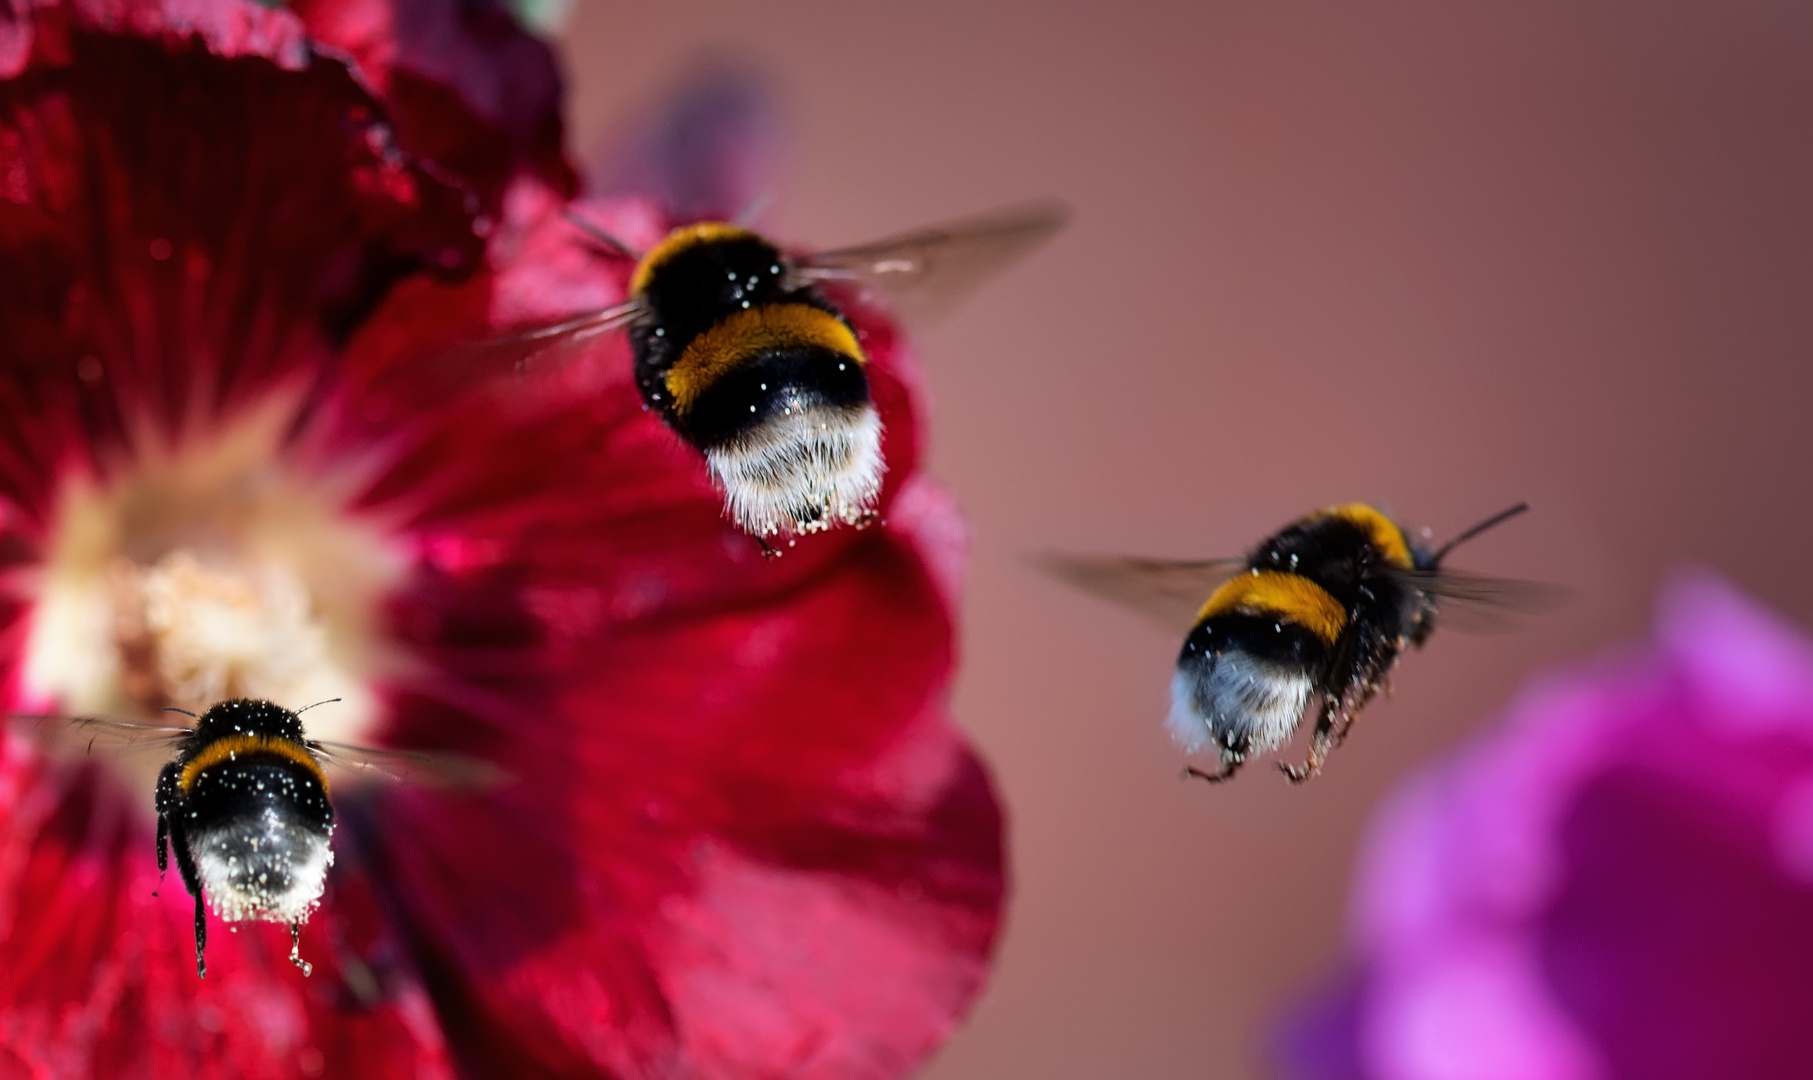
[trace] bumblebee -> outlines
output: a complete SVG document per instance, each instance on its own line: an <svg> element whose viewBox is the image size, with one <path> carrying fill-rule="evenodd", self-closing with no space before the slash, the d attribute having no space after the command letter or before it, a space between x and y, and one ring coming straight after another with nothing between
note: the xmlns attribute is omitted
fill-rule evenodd
<svg viewBox="0 0 1813 1080"><path fill-rule="evenodd" d="M866 356L858 332L820 286L841 284L874 289L918 310L939 307L1056 232L1067 213L1054 204L1036 204L909 232L871 244L800 256L788 255L774 242L740 225L709 220L677 227L647 253L640 255L576 218L570 218L612 254L635 261L626 300L617 306L517 332L462 350L454 362L461 368L496 355L522 371L606 332L627 329L636 381L645 405L704 456L710 478L724 495L727 516L774 553L766 538L870 522L882 482L881 420L870 395Z"/></svg>
<svg viewBox="0 0 1813 1080"><path fill-rule="evenodd" d="M1317 716L1306 761L1279 766L1288 779L1300 784L1319 772L1330 752L1344 740L1356 715L1375 695L1407 646L1422 647L1436 626L1439 608L1448 601L1490 605L1529 605L1551 593L1535 584L1451 574L1440 567L1453 548L1528 509L1521 503L1488 518L1436 549L1421 547L1387 516L1366 504L1347 504L1317 511L1264 540L1244 559L1179 562L1131 558L1047 557L1046 569L1084 590L1164 618L1194 610L1173 678L1168 730L1188 754L1212 747L1220 760L1217 772L1186 766L1186 774L1214 782L1230 779L1248 759L1287 744L1311 707Z"/></svg>
<svg viewBox="0 0 1813 1080"><path fill-rule="evenodd" d="M267 701L242 699L219 702L195 718L194 727L164 727L99 717L18 717L44 728L54 726L85 736L91 749L99 741L173 747L175 757L160 771L155 790L157 865L166 874L172 852L185 887L195 901L194 925L198 976L206 977L207 907L227 923L254 920L287 924L292 934L291 961L307 976L313 967L299 955L300 930L319 903L334 856L331 846L335 817L324 767L330 764L400 776L411 766L433 762L420 755L360 748L306 739L299 713Z"/></svg>

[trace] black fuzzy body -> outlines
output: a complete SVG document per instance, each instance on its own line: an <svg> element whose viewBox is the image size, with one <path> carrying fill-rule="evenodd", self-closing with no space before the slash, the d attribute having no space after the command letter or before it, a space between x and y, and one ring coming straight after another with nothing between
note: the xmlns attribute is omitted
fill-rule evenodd
<svg viewBox="0 0 1813 1080"><path fill-rule="evenodd" d="M277 877L271 888L287 888L286 869L301 852L270 843L271 824L281 824L281 835L326 845L331 838L335 817L322 774L307 746L298 715L267 701L239 699L218 703L204 712L172 761L160 772L156 793L158 866L161 874L168 866L168 851L172 849L186 889L194 899L198 973L205 974L206 911L195 843L205 835L223 853ZM183 779L190 765L225 740L263 738L282 743L288 752L248 749L199 768L185 791Z"/></svg>
<svg viewBox="0 0 1813 1080"><path fill-rule="evenodd" d="M1410 544L1401 529L1371 509L1355 505L1330 509L1297 521L1262 542L1244 559L1244 567L1207 603L1179 653L1172 730L1187 743L1206 734L1223 759L1220 774L1196 773L1215 780L1231 776L1249 755L1282 745L1297 727L1307 706L1319 711L1310 763L1284 770L1295 780L1312 775L1355 715L1377 691L1407 644L1420 645L1434 628L1435 600L1416 586L1418 572L1434 570L1430 555Z"/></svg>
<svg viewBox="0 0 1813 1080"><path fill-rule="evenodd" d="M1347 612L1347 626L1341 638L1327 651L1322 663L1311 668L1313 677L1331 694L1339 695L1362 691L1368 699L1408 643L1421 644L1433 629L1435 611L1433 599L1415 588L1400 566L1394 565L1376 545L1367 531L1346 518L1331 515L1311 517L1293 524L1261 543L1248 557L1248 568L1295 573L1317 584ZM1410 545L1411 569L1421 569L1427 555Z"/></svg>

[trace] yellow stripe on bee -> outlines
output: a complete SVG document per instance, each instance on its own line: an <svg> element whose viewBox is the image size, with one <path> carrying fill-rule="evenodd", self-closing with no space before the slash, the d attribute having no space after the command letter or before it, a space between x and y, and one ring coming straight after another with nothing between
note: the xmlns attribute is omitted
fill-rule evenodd
<svg viewBox="0 0 1813 1080"><path fill-rule="evenodd" d="M630 296L638 296L644 292L654 271L662 264L686 249L708 243L752 237L757 235L739 226L720 222L698 222L674 229L640 260L632 276L629 288Z"/></svg>
<svg viewBox="0 0 1813 1080"><path fill-rule="evenodd" d="M1326 590L1307 578L1294 573L1259 570L1240 575L1227 581L1214 592L1198 613L1197 625L1217 615L1239 614L1263 617L1300 626L1309 631L1327 645L1332 645L1347 626L1347 612Z"/></svg>
<svg viewBox="0 0 1813 1080"><path fill-rule="evenodd" d="M187 796L202 772L213 766L242 756L261 755L279 757L304 767L327 789L327 780L319 763L302 743L265 734L237 734L223 737L205 746L185 764L179 782L180 791Z"/></svg>
<svg viewBox="0 0 1813 1080"><path fill-rule="evenodd" d="M867 360L852 330L839 317L805 303L776 303L739 310L718 322L687 345L666 375L666 385L677 413L685 414L704 391L719 378L765 351L785 347L818 346L862 364Z"/></svg>
<svg viewBox="0 0 1813 1080"><path fill-rule="evenodd" d="M1372 545L1388 563L1400 569L1412 569L1414 564L1409 544L1401 528L1378 510L1365 504L1353 503L1326 508L1315 516L1336 518L1350 522L1366 533Z"/></svg>

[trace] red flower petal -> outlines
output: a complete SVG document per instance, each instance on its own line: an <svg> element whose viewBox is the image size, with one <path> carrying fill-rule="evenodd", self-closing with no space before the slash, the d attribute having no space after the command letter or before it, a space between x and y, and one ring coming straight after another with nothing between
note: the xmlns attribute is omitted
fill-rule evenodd
<svg viewBox="0 0 1813 1080"><path fill-rule="evenodd" d="M915 464L910 363L885 320L855 304L888 434L890 478L883 514L904 510L898 526L812 535L769 564L751 540L725 523L698 456L640 407L622 338L607 340L538 382L503 380L462 397L416 396L461 328L600 308L620 297L625 268L599 256L550 208L540 222L498 240L522 257L460 287L417 282L401 289L350 346L351 372L410 373L350 393L339 414L355 430L375 414L414 433L367 499L376 512L406 510L435 572L411 598L398 631L434 662L436 684L398 688L397 741L477 751L526 781L482 805L406 793L385 801L378 841L399 906L410 911L459 1055L480 1073L740 1076L759 1073L892 1077L922 1059L947 1033L979 987L1004 892L999 817L984 774L943 716L941 698L950 663L949 606L962 534L945 501L927 493L896 501ZM587 215L616 224L647 215L637 203L588 206Z"/></svg>
<svg viewBox="0 0 1813 1080"><path fill-rule="evenodd" d="M437 981L444 1009L470 1020L449 1032L463 1055L513 1075L566 1075L588 1066L626 1075L659 1075L679 1062L683 1075L894 1076L919 1061L946 1035L978 988L997 923L1003 888L998 815L984 773L956 737L936 699L949 663L949 630L937 589L909 545L885 530L870 533L810 586L752 609L630 621L600 645L581 686L526 702L525 730L502 763L526 779L522 789L482 807L414 794L386 800L380 864L415 923L428 968L459 976ZM399 702L406 729L440 729L435 702Z"/></svg>
<svg viewBox="0 0 1813 1080"><path fill-rule="evenodd" d="M560 110L561 76L551 48L520 27L503 3L444 0L298 0L290 5L316 40L347 52L386 103L401 146L463 177L482 193L487 206L494 209L513 173L531 171L561 195L571 196L578 183L564 156Z"/></svg>
<svg viewBox="0 0 1813 1080"><path fill-rule="evenodd" d="M163 43L93 31L82 24L79 10L57 8L11 26L12 35L32 42L31 70L0 86L0 274L17 285L0 292L0 333L8 343L5 413L0 419L0 492L34 515L47 511L45 484L60 476L66 453L103 458L122 447L128 425L150 420L169 433L266 392L281 380L320 376L333 340L404 272L422 265L448 271L471 265L481 252L462 193L412 167L390 147L372 101L339 64L320 60L294 71L253 55L231 60L206 51L212 40L163 26ZM248 15L226 47L249 51L251 41L271 39L289 60L287 22Z"/></svg>

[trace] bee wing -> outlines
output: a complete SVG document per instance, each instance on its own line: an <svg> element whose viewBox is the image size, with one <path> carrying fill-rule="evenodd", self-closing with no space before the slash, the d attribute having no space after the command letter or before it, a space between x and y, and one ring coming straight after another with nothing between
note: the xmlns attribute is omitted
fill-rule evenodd
<svg viewBox="0 0 1813 1080"><path fill-rule="evenodd" d="M194 732L192 727L155 725L108 717L13 714L8 719L15 725L47 745L65 751L78 751L86 755L99 747L111 753L126 753L157 749L170 750Z"/></svg>
<svg viewBox="0 0 1813 1080"><path fill-rule="evenodd" d="M434 377L450 387L461 387L505 375L531 376L558 369L575 360L592 340L626 326L645 310L641 299L632 299L608 308L518 328L511 332L454 347L437 362Z"/></svg>
<svg viewBox="0 0 1813 1080"><path fill-rule="evenodd" d="M794 274L806 282L849 282L882 293L896 310L913 322L937 317L990 277L1052 237L1068 220L1069 210L1052 200L1015 205L972 217L904 232L872 243L813 254L794 260Z"/></svg>
<svg viewBox="0 0 1813 1080"><path fill-rule="evenodd" d="M482 761L460 755L375 749L330 741L308 740L306 744L322 763L356 774L408 784L453 789L473 789L494 786L508 778L502 771Z"/></svg>
<svg viewBox="0 0 1813 1080"><path fill-rule="evenodd" d="M1438 625L1447 625L1467 632L1488 633L1509 629L1518 615L1551 610L1564 604L1572 595L1566 588L1548 583L1463 574L1441 570L1409 571L1409 580L1417 589L1440 598Z"/></svg>
<svg viewBox="0 0 1813 1080"><path fill-rule="evenodd" d="M1169 630L1184 632L1194 625L1197 613L1218 584L1246 568L1244 558L1183 561L1111 556L1083 556L1049 552L1032 558L1033 564L1045 572L1081 590L1148 616Z"/></svg>

